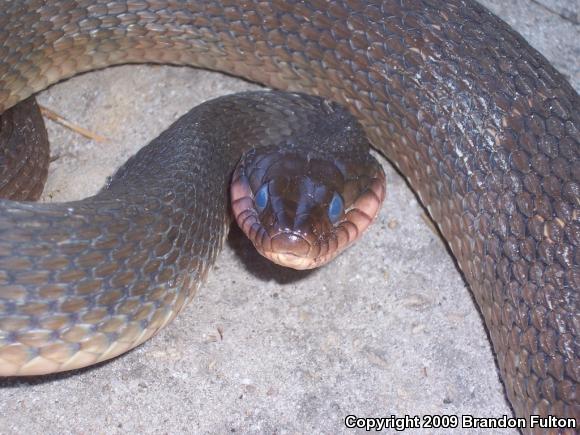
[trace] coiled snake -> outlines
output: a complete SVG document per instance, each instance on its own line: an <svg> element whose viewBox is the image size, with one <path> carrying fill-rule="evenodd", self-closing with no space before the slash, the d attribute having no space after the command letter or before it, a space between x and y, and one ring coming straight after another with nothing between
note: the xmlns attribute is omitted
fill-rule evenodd
<svg viewBox="0 0 580 435"><path fill-rule="evenodd" d="M403 7L395 2L311 2L304 4L282 2L236 5L193 3L173 5L169 2L91 4L86 7L67 1L46 5L36 2L16 5L0 14L2 102L4 109L51 83L80 71L126 62L157 62L186 64L227 71L279 88L311 92L344 103L362 121L373 144L395 163L419 194L450 245L484 315L509 398L518 415L543 414L578 416L578 254L579 227L578 142L578 96L554 69L506 25L473 2L407 1ZM3 291L5 299L19 298L18 290Z"/></svg>

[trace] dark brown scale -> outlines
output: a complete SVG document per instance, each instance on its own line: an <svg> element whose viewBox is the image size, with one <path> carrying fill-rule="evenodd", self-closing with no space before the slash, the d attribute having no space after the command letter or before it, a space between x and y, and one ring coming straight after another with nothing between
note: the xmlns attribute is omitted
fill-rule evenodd
<svg viewBox="0 0 580 435"><path fill-rule="evenodd" d="M4 113L0 119L0 198L19 200L37 200L41 195L48 172L49 157L48 138L40 111L34 99L29 99Z"/></svg>
<svg viewBox="0 0 580 435"><path fill-rule="evenodd" d="M184 64L221 70L278 88L311 92L345 104L362 121L373 144L405 174L449 243L479 305L489 331L507 393L517 415L546 414L579 417L578 297L580 178L579 163L580 98L560 74L507 25L473 1L412 0L403 2L346 0L306 2L235 2L226 7L221 2L191 1L174 9L173 2L159 0L142 3L95 1L89 7L73 0L4 2L0 8L0 107L6 109L53 82L83 71L126 62L150 62ZM0 255L40 261L33 254L59 238L62 244L48 255L80 256L88 252L82 233L95 237L90 225L97 218L128 221L130 235L149 232L137 210L152 207L150 227L156 227L161 219L174 219L163 212L164 189L144 190L114 186L135 204L122 210L110 199L97 211L78 203L74 213L57 216L50 207L4 203L0 217ZM191 203L179 200L188 189L186 171L176 169L169 209L197 228L189 236L158 240L191 257L191 262L179 257L170 269L181 292L165 287L176 308L190 297L218 250L219 240L204 228L222 225L224 215L207 205L220 193L196 188ZM116 249L128 256L119 268L152 269L126 289L127 301L157 310L156 325L163 325L171 317L158 299L149 302L145 295L157 287L164 288L163 261L156 265L141 251L144 240L155 235L128 238L108 237L106 225L102 219L98 225L103 253ZM18 271L3 269L0 325L4 331L23 327L12 317L16 304L38 297L13 281ZM98 281L93 269L46 270L53 279L63 283ZM31 218L29 210L55 233L54 239L31 238L22 226ZM120 343L148 338L125 325L105 337ZM0 348L0 357L19 367L35 355ZM40 323L73 328L73 321L48 312ZM151 174L163 174L150 159L129 163ZM87 353L78 354L78 364L92 364ZM194 160L194 171L201 171L209 164ZM79 240L65 242L70 227ZM211 166L218 155L206 152ZM129 347L114 344L117 354ZM67 360L64 351L50 356ZM186 268L194 274L179 278ZM239 134L253 133L243 126Z"/></svg>

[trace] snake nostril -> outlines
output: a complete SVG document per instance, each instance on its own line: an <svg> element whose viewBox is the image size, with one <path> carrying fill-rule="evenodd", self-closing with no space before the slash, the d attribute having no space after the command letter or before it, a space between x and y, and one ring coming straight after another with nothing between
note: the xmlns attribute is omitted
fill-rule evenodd
<svg viewBox="0 0 580 435"><path fill-rule="evenodd" d="M301 236L293 232L283 232L272 237L272 250L277 253L286 254L290 254L302 257L307 256L310 250L310 244Z"/></svg>

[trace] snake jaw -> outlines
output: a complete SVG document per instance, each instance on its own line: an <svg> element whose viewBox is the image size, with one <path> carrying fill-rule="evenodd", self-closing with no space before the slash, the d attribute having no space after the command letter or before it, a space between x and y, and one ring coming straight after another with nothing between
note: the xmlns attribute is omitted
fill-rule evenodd
<svg viewBox="0 0 580 435"><path fill-rule="evenodd" d="M353 224L359 234L365 231L374 221L378 215L381 206L386 196L386 178L383 170L380 168L374 176L366 191L359 196L347 212L345 221Z"/></svg>
<svg viewBox="0 0 580 435"><path fill-rule="evenodd" d="M262 216L256 208L255 197L250 180L240 164L234 172L230 188L232 212L240 228L252 242L260 254L278 265L300 270L317 268L329 262L358 239L376 218L386 194L386 180L382 168L377 164L374 173L368 179L366 187L345 210L341 219L333 225L323 217L328 204L310 209L308 213L304 212L298 217L289 218L285 212L271 213L270 218ZM284 203L284 199L278 199L277 205Z"/></svg>

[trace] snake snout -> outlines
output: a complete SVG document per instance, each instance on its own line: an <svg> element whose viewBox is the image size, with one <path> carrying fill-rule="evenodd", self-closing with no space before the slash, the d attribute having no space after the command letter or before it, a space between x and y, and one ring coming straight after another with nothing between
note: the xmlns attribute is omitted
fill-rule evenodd
<svg viewBox="0 0 580 435"><path fill-rule="evenodd" d="M312 268L313 260L311 257L312 249L312 245L306 238L294 231L285 231L277 234L271 238L271 250L264 255L275 263L300 270Z"/></svg>

